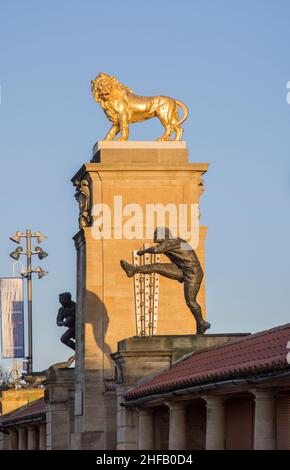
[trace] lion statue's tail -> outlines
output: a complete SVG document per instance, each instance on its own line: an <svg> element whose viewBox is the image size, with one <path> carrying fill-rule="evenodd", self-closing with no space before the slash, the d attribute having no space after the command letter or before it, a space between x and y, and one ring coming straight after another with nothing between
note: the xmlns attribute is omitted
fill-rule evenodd
<svg viewBox="0 0 290 470"><path fill-rule="evenodd" d="M172 126L172 130L173 129L179 126L187 119L188 115L188 109L185 104L180 101L176 99L175 100L177 105L182 108L183 112L184 113L182 117L177 123Z"/></svg>

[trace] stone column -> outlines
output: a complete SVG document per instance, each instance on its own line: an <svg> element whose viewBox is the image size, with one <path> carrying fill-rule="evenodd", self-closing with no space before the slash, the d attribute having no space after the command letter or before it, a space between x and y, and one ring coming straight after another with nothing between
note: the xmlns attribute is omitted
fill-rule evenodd
<svg viewBox="0 0 290 470"><path fill-rule="evenodd" d="M18 436L17 429L10 429L9 432L9 449L12 450L17 450L18 448Z"/></svg>
<svg viewBox="0 0 290 470"><path fill-rule="evenodd" d="M153 413L152 409L140 408L138 410L138 450L154 450L154 428Z"/></svg>
<svg viewBox="0 0 290 470"><path fill-rule="evenodd" d="M120 405L123 401L123 396L124 392L123 387L119 384L116 385L117 399L117 450L137 450L137 437L138 415L137 411L134 407L130 408L122 406Z"/></svg>
<svg viewBox="0 0 290 470"><path fill-rule="evenodd" d="M38 442L39 438L38 433L38 427L36 426L28 426L28 450L38 450Z"/></svg>
<svg viewBox="0 0 290 470"><path fill-rule="evenodd" d="M92 209L100 203L110 208L114 217L111 237L106 229L100 232L97 226L92 230L92 225L98 214L88 214L85 225L74 237L77 255L76 371L76 396L82 396L83 409L75 418L75 432L72 440L74 449L85 449L102 450L107 449L116 442L116 423L110 415L111 398L106 395L106 382L114 380L114 364L111 360L110 354L116 350L117 343L125 338L135 335L136 331L134 289L133 279L128 279L119 264L120 259L129 259L136 248L136 241L123 236L122 201L136 204L146 213L146 203L178 204L198 204L202 191L202 175L207 171L208 163L188 163L188 153L185 142L170 142L170 147L162 142L108 142L101 141L95 146L92 163L84 163L72 180L78 191L83 181L87 189L87 202ZM195 327L194 318L189 314L179 284L163 278L164 288L159 296L158 333L167 335L192 334ZM204 244L207 227L200 227L198 254L204 267ZM205 281L204 278L199 294L199 301L205 314ZM141 223L144 234L150 226L150 220ZM151 233L149 239L141 240L152 244Z"/></svg>
<svg viewBox="0 0 290 470"><path fill-rule="evenodd" d="M222 397L214 396L204 396L203 399L206 400L207 413L206 428L206 450L224 450L225 446L225 425L224 400Z"/></svg>
<svg viewBox="0 0 290 470"><path fill-rule="evenodd" d="M253 389L249 391L254 394L255 398L255 407L254 430L254 450L272 450L276 449L276 433L275 410L275 401L274 392L270 390Z"/></svg>
<svg viewBox="0 0 290 470"><path fill-rule="evenodd" d="M170 418L169 421L169 450L186 450L186 404L182 403L169 402L165 404L169 407Z"/></svg>
<svg viewBox="0 0 290 470"><path fill-rule="evenodd" d="M24 426L18 428L18 450L27 450L28 446L28 439L27 428Z"/></svg>
<svg viewBox="0 0 290 470"><path fill-rule="evenodd" d="M39 450L46 450L46 424L44 423L45 424L40 424L39 429Z"/></svg>
<svg viewBox="0 0 290 470"><path fill-rule="evenodd" d="M70 437L73 430L73 418L74 396L74 369L69 368L63 369L59 369L52 366L46 371L47 379L45 383L46 388L45 393L46 415L47 422L46 425L46 446L47 450L68 450L70 447Z"/></svg>
<svg viewBox="0 0 290 470"><path fill-rule="evenodd" d="M0 451L3 450L9 450L10 448L10 439L9 434L8 434L1 432L0 433Z"/></svg>

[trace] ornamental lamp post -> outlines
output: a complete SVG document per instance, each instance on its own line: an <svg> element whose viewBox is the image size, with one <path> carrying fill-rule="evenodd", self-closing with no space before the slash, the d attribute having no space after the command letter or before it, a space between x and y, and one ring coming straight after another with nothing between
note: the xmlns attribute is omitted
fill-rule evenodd
<svg viewBox="0 0 290 470"><path fill-rule="evenodd" d="M30 229L27 229L25 233L17 231L15 235L8 238L19 245L22 237L26 239L26 250L25 252L21 246L16 248L9 256L14 260L18 261L21 255L26 256L26 271L21 270L20 275L27 280L27 302L28 324L28 346L27 367L27 373L29 374L33 372L33 349L32 326L32 274L34 273L38 274L39 280L49 273L38 266L33 269L32 266L32 256L37 254L40 261L49 255L40 246L36 246L32 252L32 239L36 237L38 244L48 238L38 231L32 233Z"/></svg>

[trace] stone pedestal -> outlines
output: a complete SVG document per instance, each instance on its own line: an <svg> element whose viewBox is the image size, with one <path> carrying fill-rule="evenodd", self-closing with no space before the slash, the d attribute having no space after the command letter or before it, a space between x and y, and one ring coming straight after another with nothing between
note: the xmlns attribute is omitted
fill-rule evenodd
<svg viewBox="0 0 290 470"><path fill-rule="evenodd" d="M48 370L46 373L47 377L45 384L45 393L46 415L47 419L46 428L46 450L66 450L70 448L70 436L73 431L74 425L74 387L75 383L74 376L74 369L58 369L52 366ZM41 440L41 445L43 448L44 431L42 429Z"/></svg>
<svg viewBox="0 0 290 470"><path fill-rule="evenodd" d="M198 205L203 188L202 175L207 171L208 163L189 163L185 142L98 142L92 162L84 165L72 179L75 186L79 187L82 181L86 192L86 201L90 206L90 210L81 213L81 224L86 225L74 237L77 254L77 313L76 336L77 343L76 358L76 399L79 405L75 418L74 448L91 449L114 449L116 444L115 424L112 418L112 399L114 376L114 368L109 355L116 350L117 342L136 333L136 327L133 279L128 279L119 265L121 258L131 262L133 250L138 250L144 242L152 244L153 230L156 225L154 217L146 217L147 204L164 206L171 204L178 208L180 204L187 205L187 216L193 204ZM195 330L195 321L184 300L182 283L160 277L159 306L157 331L158 335L192 334ZM99 203L107 206L112 218L111 230L109 234L106 226L97 225L96 207ZM132 216L132 210L136 210L136 204L140 210L135 218L139 240L125 238L122 229ZM197 253L204 268L204 244L206 233L206 227L200 227ZM205 281L203 280L198 299L205 316ZM158 225L168 225L168 218L165 212L165 221ZM162 256L161 262L169 261ZM95 230L90 226L95 221Z"/></svg>

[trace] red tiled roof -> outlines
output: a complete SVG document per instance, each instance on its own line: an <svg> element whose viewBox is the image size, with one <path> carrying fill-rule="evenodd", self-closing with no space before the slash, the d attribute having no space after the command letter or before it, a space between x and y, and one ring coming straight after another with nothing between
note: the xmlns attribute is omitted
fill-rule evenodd
<svg viewBox="0 0 290 470"><path fill-rule="evenodd" d="M40 398L32 402L0 417L0 424L5 425L14 423L19 422L34 420L38 418L45 418L45 407L44 398Z"/></svg>
<svg viewBox="0 0 290 470"><path fill-rule="evenodd" d="M154 394L201 384L209 383L247 375L256 375L265 372L273 371L290 367L286 360L287 352L287 342L290 341L290 324L286 324L278 327L234 340L222 345L215 346L192 353L192 355L182 360L166 370L128 391L125 395L125 400L130 400Z"/></svg>

